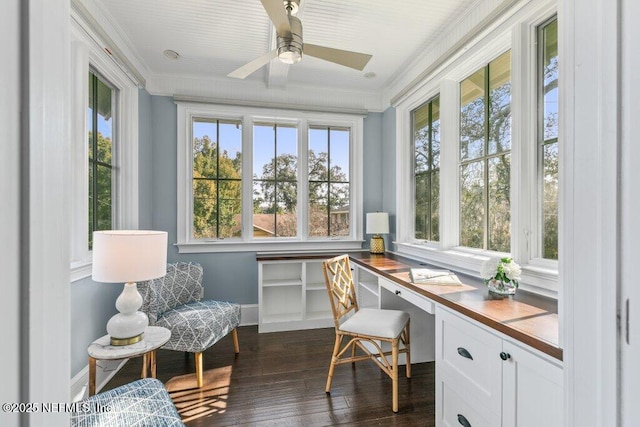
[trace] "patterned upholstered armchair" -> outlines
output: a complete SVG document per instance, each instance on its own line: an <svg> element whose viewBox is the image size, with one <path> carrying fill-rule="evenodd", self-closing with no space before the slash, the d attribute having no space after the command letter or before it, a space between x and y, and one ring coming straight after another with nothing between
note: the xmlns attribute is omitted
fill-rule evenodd
<svg viewBox="0 0 640 427"><path fill-rule="evenodd" d="M78 402L77 411L71 413L71 427L100 427L104 426L117 427L143 426L154 427L176 427L184 425L171 398L161 382L152 378L147 378L130 383L105 392L100 393Z"/></svg>
<svg viewBox="0 0 640 427"><path fill-rule="evenodd" d="M162 348L195 353L196 376L199 389L203 386L203 370L202 353L231 332L236 353L240 353L236 328L240 321L240 306L234 303L211 300L202 300L203 294L202 278L203 270L199 264L179 262L175 264L168 264L165 277L139 283L138 288L143 300L141 310L149 316L149 325L165 327L171 331L171 338Z"/></svg>

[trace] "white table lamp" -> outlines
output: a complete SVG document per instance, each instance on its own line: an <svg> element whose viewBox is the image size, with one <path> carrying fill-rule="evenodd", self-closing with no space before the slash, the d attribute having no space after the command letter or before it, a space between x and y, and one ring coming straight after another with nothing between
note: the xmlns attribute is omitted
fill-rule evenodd
<svg viewBox="0 0 640 427"><path fill-rule="evenodd" d="M111 336L111 345L126 345L136 343L142 339L142 334L148 325L148 319L145 313L138 311L142 304L142 298L137 289L136 282L158 278L166 275L167 249L167 232L161 231L133 230L110 230L93 232L93 254L92 279L97 282L116 283L125 283L123 291L116 301L116 307L119 312L110 319L107 324L107 333Z"/></svg>
<svg viewBox="0 0 640 427"><path fill-rule="evenodd" d="M380 212L373 213L367 213L366 218L366 234L373 234L370 244L370 252L373 254L383 254L385 251L384 239L381 234L389 233L389 222L388 213Z"/></svg>

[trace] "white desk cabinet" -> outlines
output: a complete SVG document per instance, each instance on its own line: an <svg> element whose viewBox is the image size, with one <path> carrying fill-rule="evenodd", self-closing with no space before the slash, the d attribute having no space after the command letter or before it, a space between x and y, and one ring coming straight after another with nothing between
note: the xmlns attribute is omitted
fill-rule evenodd
<svg viewBox="0 0 640 427"><path fill-rule="evenodd" d="M541 426L550 427L562 427L562 368L551 358L499 334L458 313L437 306L436 311L436 418L438 426L477 426L530 427Z"/></svg>
<svg viewBox="0 0 640 427"><path fill-rule="evenodd" d="M317 259L301 260L288 260L258 261L259 298L259 332L269 332L330 327L334 325L327 291L322 270L322 260Z"/></svg>

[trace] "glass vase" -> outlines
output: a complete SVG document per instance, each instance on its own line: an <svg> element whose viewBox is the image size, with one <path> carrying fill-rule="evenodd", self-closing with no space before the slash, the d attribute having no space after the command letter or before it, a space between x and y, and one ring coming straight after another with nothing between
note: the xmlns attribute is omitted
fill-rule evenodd
<svg viewBox="0 0 640 427"><path fill-rule="evenodd" d="M508 283L500 280L493 279L488 281L487 285L490 292L497 294L504 295L512 295L516 293L516 286L511 282Z"/></svg>

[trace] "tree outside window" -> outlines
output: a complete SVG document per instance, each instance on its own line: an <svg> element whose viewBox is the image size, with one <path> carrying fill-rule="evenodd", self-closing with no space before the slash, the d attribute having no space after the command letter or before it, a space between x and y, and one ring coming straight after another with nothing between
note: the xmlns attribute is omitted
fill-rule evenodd
<svg viewBox="0 0 640 427"><path fill-rule="evenodd" d="M508 51L461 82L460 93L460 245L475 248L504 252L510 252L510 160L511 138L511 117L510 94L511 81L510 65L511 57Z"/></svg>
<svg viewBox="0 0 640 427"><path fill-rule="evenodd" d="M89 94L87 119L88 137L88 175L89 179L88 228L88 249L92 250L92 239L94 231L111 229L114 223L113 213L114 209L113 203L114 173L113 155L114 147L114 104L115 90L95 73L90 70L89 75Z"/></svg>
<svg viewBox="0 0 640 427"><path fill-rule="evenodd" d="M297 211L298 187L297 172L298 168L297 131L295 127L272 124L254 125L253 157L253 236L257 238L272 237L295 237L297 233Z"/></svg>
<svg viewBox="0 0 640 427"><path fill-rule="evenodd" d="M439 211L440 145L440 100L437 96L412 112L413 147L414 155L414 184L415 216L414 235L416 239L435 241L439 241Z"/></svg>
<svg viewBox="0 0 640 427"><path fill-rule="evenodd" d="M240 123L220 120L196 119L193 123L193 237L199 239L221 239L241 236L242 164L242 129Z"/></svg>
<svg viewBox="0 0 640 427"><path fill-rule="evenodd" d="M350 133L349 129L326 127L311 127L309 131L309 141L308 158L309 200L308 211L309 217L308 234L312 237L348 236L350 232L350 194L349 173Z"/></svg>
<svg viewBox="0 0 640 427"><path fill-rule="evenodd" d="M540 115L539 119L538 140L539 187L541 204L541 245L543 258L557 260L558 256L558 117L558 58L557 17L542 25L538 29L539 62L538 71L538 97L540 105L539 110Z"/></svg>
<svg viewBox="0 0 640 427"><path fill-rule="evenodd" d="M211 252L223 249L237 251L251 244L253 248L284 247L339 247L344 248L359 245L353 225L353 214L360 211L359 187L350 185L351 163L361 161L362 118L349 115L299 113L283 110L268 116L242 107L217 107L178 104L178 117L187 125L179 128L179 166L190 173L179 175L178 198L185 202L178 205L178 245L194 245L187 251L200 250Z"/></svg>

